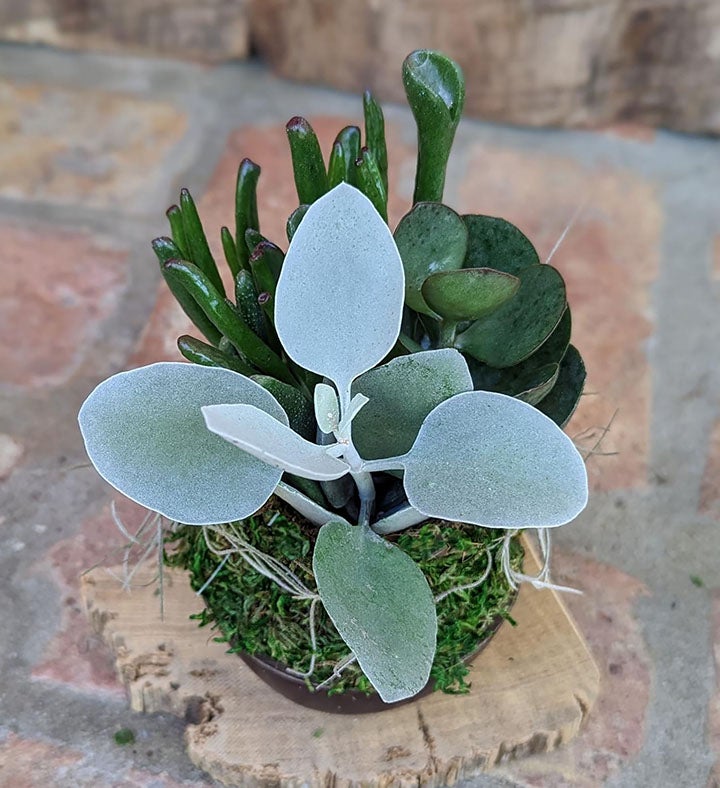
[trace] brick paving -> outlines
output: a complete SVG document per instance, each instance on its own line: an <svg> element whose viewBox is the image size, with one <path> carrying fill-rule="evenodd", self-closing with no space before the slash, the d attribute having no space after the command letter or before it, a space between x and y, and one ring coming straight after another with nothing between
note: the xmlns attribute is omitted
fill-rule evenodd
<svg viewBox="0 0 720 788"><path fill-rule="evenodd" d="M150 718L129 712L106 651L86 625L78 598L78 574L98 561L109 560L123 540L108 515L112 491L87 468L74 414L95 383L116 370L160 359L176 359L175 337L189 328L162 286L147 242L165 231L163 212L184 185L192 190L214 244L219 226L231 218L234 173L240 157L251 156L263 166L259 194L263 231L282 242L285 218L295 204L283 123L298 112L310 117L326 149L339 126L360 120L360 99L335 92L286 84L253 63L206 68L166 61L61 53L13 46L0 48L0 450L0 786L199 786L213 783L190 763L183 751L181 721L161 715ZM473 781L476 786L711 786L720 784L720 680L716 677L720 644L720 369L716 358L720 337L720 145L712 140L622 126L597 131L536 131L466 121L449 172L447 201L459 210L505 215L530 234L544 258L579 204L585 207L553 261L568 278L576 340L589 365L588 392L569 431L603 427L617 411L605 448L618 454L591 460L592 503L576 523L556 533L555 577L587 592L567 599L604 675L601 697L579 739L554 754L529 759ZM407 110L387 107L393 187L392 219L400 218L412 196L413 122ZM133 730L136 742L120 747L112 736L123 727ZM122 505L126 518L139 517L136 507Z"/></svg>

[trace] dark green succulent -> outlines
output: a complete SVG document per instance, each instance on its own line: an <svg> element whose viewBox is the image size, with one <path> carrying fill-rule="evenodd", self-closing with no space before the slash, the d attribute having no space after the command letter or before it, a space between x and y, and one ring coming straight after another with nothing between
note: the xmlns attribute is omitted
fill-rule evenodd
<svg viewBox="0 0 720 788"><path fill-rule="evenodd" d="M418 152L414 204L393 233L406 273L406 299L401 336L390 357L436 348L455 347L467 360L476 389L503 393L529 402L563 427L570 418L581 396L585 375L582 357L570 343L571 319L563 277L552 265L543 264L529 239L516 227L502 218L479 215L460 215L441 202L448 158L464 102L464 79L457 64L438 52L422 50L411 53L403 63L403 83L418 127ZM226 293L191 195L183 189L179 203L167 211L172 236L152 242L164 277L176 299L208 341L183 336L177 341L181 354L194 363L225 367L252 377L282 402L301 435L315 430L311 396L319 377L295 365L284 352L273 324L275 287L285 258L282 248L261 235L255 194L261 167L244 158L237 175L234 231L221 227L222 249L234 281L234 292ZM383 111L369 91L363 96L364 134L354 125L339 130L326 165L316 135L307 120L296 116L286 124L299 205L287 220L287 236L290 241L309 205L342 181L357 187L369 198L381 216L387 220L388 166ZM335 485L324 485L326 497L339 506L344 493ZM320 498L319 486L307 483L304 490Z"/></svg>

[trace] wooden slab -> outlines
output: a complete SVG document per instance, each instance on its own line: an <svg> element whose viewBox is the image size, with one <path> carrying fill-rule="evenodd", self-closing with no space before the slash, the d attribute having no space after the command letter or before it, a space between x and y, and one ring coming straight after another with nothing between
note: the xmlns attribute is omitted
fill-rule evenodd
<svg viewBox="0 0 720 788"><path fill-rule="evenodd" d="M114 651L118 673L128 690L132 709L144 712L169 711L187 720L186 743L191 761L225 784L239 786L348 786L360 784L380 786L445 785L521 756L551 750L575 736L599 693L599 671L557 594L524 586L512 612L518 626L503 625L471 669L472 692L464 697L435 693L419 701L377 714L346 716L308 710L273 692L236 657L187 617L202 607L181 570L168 570L165 575L165 618L161 622L156 585L152 584L125 592L104 569L95 569L83 578L83 596L90 621ZM137 576L138 585L150 581L156 567L149 567L143 576ZM537 561L531 552L526 557L526 571L536 571Z"/></svg>

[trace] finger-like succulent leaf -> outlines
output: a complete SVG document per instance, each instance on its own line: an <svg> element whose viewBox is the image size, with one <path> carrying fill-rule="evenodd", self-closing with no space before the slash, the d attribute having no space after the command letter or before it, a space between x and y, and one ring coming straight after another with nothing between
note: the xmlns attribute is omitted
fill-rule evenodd
<svg viewBox="0 0 720 788"><path fill-rule="evenodd" d="M514 396L528 389L527 381L532 379L537 380L541 370L551 365L559 365L563 359L568 347L571 333L571 320L570 309L567 307L560 322L547 340L528 358L516 365L506 368L496 368L478 362L470 356L466 357L473 381L475 389L498 392Z"/></svg>
<svg viewBox="0 0 720 788"><path fill-rule="evenodd" d="M432 592L418 565L398 548L364 528L332 521L323 526L318 535L313 558L313 569L322 603L338 631L355 655L362 669L385 702L395 702L415 695L426 685L435 653L437 622Z"/></svg>
<svg viewBox="0 0 720 788"><path fill-rule="evenodd" d="M536 265L541 262L532 243L518 228L504 219L481 215L464 215L463 219L468 229L468 244L464 267L469 268L491 268L515 275L531 265Z"/></svg>
<svg viewBox="0 0 720 788"><path fill-rule="evenodd" d="M310 440L314 439L316 430L315 420L312 406L298 389L272 377L263 375L253 375L252 379L272 394L287 414L290 427L305 439Z"/></svg>
<svg viewBox="0 0 720 788"><path fill-rule="evenodd" d="M396 456L407 452L412 446L425 418L438 404L458 393L472 391L473 385L467 364L461 354L453 349L438 349L398 357L387 364L368 371L354 382L353 391L367 395L369 401L353 421L353 441L361 456L367 460Z"/></svg>
<svg viewBox="0 0 720 788"><path fill-rule="evenodd" d="M263 411L251 405L237 404L216 404L203 407L202 412L208 430L270 465L310 479L327 480L339 478L350 471L347 463L327 453L327 448L305 440L290 428Z"/></svg>
<svg viewBox="0 0 720 788"><path fill-rule="evenodd" d="M577 406L584 387L586 372L583 360L580 354L574 346L570 345L561 364L557 380L553 388L537 407L561 427L565 426L572 416Z"/></svg>
<svg viewBox="0 0 720 788"><path fill-rule="evenodd" d="M497 270L486 268L468 268L454 271L445 271L434 274L427 278L422 286L422 295L425 301L432 310L444 318L455 321L476 320L494 311L514 295L521 284L518 278Z"/></svg>
<svg viewBox="0 0 720 788"><path fill-rule="evenodd" d="M434 314L423 297L421 291L424 281L432 274L461 268L465 257L467 244L467 230L462 219L455 211L440 203L418 203L400 222L395 231L395 238L405 271L405 298L407 305L416 311L431 315Z"/></svg>
<svg viewBox="0 0 720 788"><path fill-rule="evenodd" d="M102 383L91 393L80 410L79 422L89 457L102 477L131 499L176 521L197 525L220 523L248 517L265 503L280 480L281 472L247 454L237 451L207 430L201 412L201 406L214 403L243 402L263 410L269 420L277 424L287 424L287 416L272 395L249 379L229 370L182 363L159 363L115 375Z"/></svg>
<svg viewBox="0 0 720 788"><path fill-rule="evenodd" d="M458 395L440 404L426 419L411 450L404 458L404 484L410 505L429 516L501 528L549 527L561 525L570 521L585 507L587 500L587 476L583 460L572 442L553 421L530 405L502 394L482 392L471 392Z"/></svg>
<svg viewBox="0 0 720 788"><path fill-rule="evenodd" d="M355 188L343 183L312 204L294 235L286 256L276 291L275 325L281 341L289 356L302 367L332 380L340 392L345 391L354 378L376 365L392 349L399 334L403 302L404 278L401 260L389 229L367 198Z"/></svg>
<svg viewBox="0 0 720 788"><path fill-rule="evenodd" d="M494 367L509 367L519 363L532 354L552 333L558 324L566 308L566 295L564 281L558 271L549 265L534 265L519 272L520 286L515 296L489 315L476 321L456 338L455 344L457 348Z"/></svg>
<svg viewBox="0 0 720 788"><path fill-rule="evenodd" d="M279 498L292 506L294 510L311 522L316 525L321 526L331 521L339 521L346 522L343 518L339 517L337 513L330 512L317 502L293 486L292 484L281 481L275 490L274 494Z"/></svg>
<svg viewBox="0 0 720 788"><path fill-rule="evenodd" d="M414 202L427 201L440 201L443 195L446 167L456 129L463 109L465 96L465 85L462 72L458 64L439 52L430 50L417 50L408 55L403 64L402 75L408 102L415 118L418 132L418 153L414 197Z"/></svg>

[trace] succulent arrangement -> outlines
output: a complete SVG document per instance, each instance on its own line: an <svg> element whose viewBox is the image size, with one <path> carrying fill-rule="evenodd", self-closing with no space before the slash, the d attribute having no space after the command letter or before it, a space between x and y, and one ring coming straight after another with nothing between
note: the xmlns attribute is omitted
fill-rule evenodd
<svg viewBox="0 0 720 788"><path fill-rule="evenodd" d="M418 126L418 162L413 207L392 233L387 223L388 164L382 109L370 93L364 96L365 140L356 126L340 130L326 164L310 123L295 117L287 125L299 205L287 221L287 253L260 233L256 193L260 168L247 159L239 165L234 233L223 227L220 239L235 291L229 297L189 192L168 213L172 237L155 239L153 246L168 286L207 341L183 335L177 342L182 355L193 363L158 363L116 375L97 386L78 416L90 459L103 477L130 498L187 529L202 528L207 542L218 525L251 522L275 494L312 527L312 589L282 564L283 555L268 555L229 528L221 532L226 544L259 573L320 606L375 691L388 703L413 696L428 684L438 639L437 600L407 541L420 523L437 522L437 534L457 523L509 533L526 528L549 528L570 522L587 504L587 480L583 458L562 430L581 395L585 368L570 341L570 315L561 274L540 260L530 241L508 221L488 216L461 216L441 202L447 161L463 105L464 83L458 65L436 52L422 51L408 55L403 68L404 85Z"/></svg>

